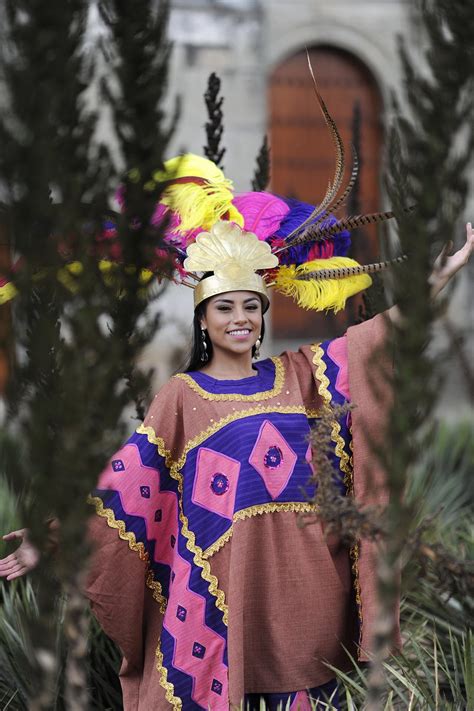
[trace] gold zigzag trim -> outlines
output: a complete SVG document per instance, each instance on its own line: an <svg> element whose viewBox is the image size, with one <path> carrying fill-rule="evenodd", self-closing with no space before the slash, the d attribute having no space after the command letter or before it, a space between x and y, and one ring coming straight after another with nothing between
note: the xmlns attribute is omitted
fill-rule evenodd
<svg viewBox="0 0 474 711"><path fill-rule="evenodd" d="M344 440L339 433L341 429L339 423L334 420L331 435L332 439L335 443L335 450L340 462L340 468L344 475L344 481L347 486L347 493L353 497L354 493L353 470L351 466L351 458L344 450ZM320 344L315 344L310 348L314 354L313 363L315 366L315 376L318 382L318 391L324 401L326 407L331 408L332 396L329 390L329 380L325 373L326 369L326 365L323 359L324 352ZM360 622L359 643L361 638L363 620L360 582L358 560L359 562L359 544L357 541L350 551L350 555L352 563L352 571L354 575L354 588ZM352 429L350 447L352 452Z"/></svg>
<svg viewBox="0 0 474 711"><path fill-rule="evenodd" d="M146 427L143 423L136 429L136 433L141 434L147 435L148 441L152 444L156 445L159 455L165 459L165 463L168 468L172 465L173 461L171 453L165 446L164 440L156 435L156 432L153 427L147 426Z"/></svg>
<svg viewBox="0 0 474 711"><path fill-rule="evenodd" d="M185 373L180 373L174 376L184 381L190 388L204 399L214 401L238 401L257 402L278 396L282 390L285 377L285 369L280 357L271 358L275 366L275 376L273 388L265 391L259 392L249 395L245 395L237 393L214 394L207 391L195 382L191 376Z"/></svg>
<svg viewBox="0 0 474 711"><path fill-rule="evenodd" d="M318 391L323 399L326 406L331 408L332 398L329 388L329 380L325 373L326 367L323 358L324 352L320 344L316 344L310 347L314 354L313 363L316 367L315 376L318 382ZM344 449L345 443L343 438L340 434L341 428L338 422L334 420L332 424L332 430L331 435L332 439L335 444L335 452L340 461L340 469L346 476L350 475L349 456Z"/></svg>
<svg viewBox="0 0 474 711"><path fill-rule="evenodd" d="M136 538L133 532L127 532L124 521L116 519L113 510L104 507L102 500L98 497L89 496L87 500L89 504L94 506L97 514L106 519L108 525L112 528L117 529L121 539L127 541L130 549L138 553L141 560L145 561L149 566L149 557L144 547L143 543L137 543ZM163 663L163 655L161 651L160 639L155 653L157 660L156 668L160 676L160 685L164 688L167 701L172 705L175 711L180 711L182 707L182 701L174 695L174 685L167 680L167 670ZM164 614L166 609L167 601L162 594L162 588L160 583L154 580L152 571L148 568L146 576L146 584L152 591L153 597L159 605L160 612Z"/></svg>
<svg viewBox="0 0 474 711"><path fill-rule="evenodd" d="M202 576L209 584L209 590L216 598L216 605L223 613L223 621L227 626L228 620L228 609L225 603L225 595L223 591L219 590L217 578L210 573L210 564L199 555L200 550L195 544L194 534L188 529L187 520L182 511L182 477L178 475L180 518L183 525L182 531L187 539L187 546L194 554L194 561L203 569ZM136 541L135 533L126 531L126 526L124 521L116 519L113 510L104 507L102 500L98 497L88 496L88 503L94 505L98 515L105 518L109 526L117 530L121 539L127 541L130 549L138 553L140 558L149 565L149 557L143 544ZM163 663L160 640L159 639L155 653L157 660L156 668L160 676L160 685L164 688L167 701L177 710L182 709L182 700L174 695L174 685L167 680L167 669ZM147 569L146 584L152 591L153 597L159 604L160 612L165 613L167 601L162 594L162 588L159 582L154 580L152 571Z"/></svg>
<svg viewBox="0 0 474 711"><path fill-rule="evenodd" d="M229 541L233 534L233 524L239 520L244 520L251 517L267 513L284 512L294 512L307 513L314 512L318 509L314 504L299 502L273 502L269 503L256 505L241 510L234 513L231 526L223 535L203 552L203 558L208 559L214 555L219 550Z"/></svg>
<svg viewBox="0 0 474 711"><path fill-rule="evenodd" d="M164 665L163 660L163 654L161 650L161 642L159 639L155 654L157 660L156 667L160 675L160 685L164 688L166 700L173 706L174 711L180 711L182 708L182 699L174 695L174 686L167 678L167 669Z"/></svg>
<svg viewBox="0 0 474 711"><path fill-rule="evenodd" d="M363 621L362 616L362 604L360 583L359 574L359 555L360 549L359 542L357 542L351 547L350 554L352 565L352 570L354 577L354 585L358 614L360 622L359 639L359 647L362 636ZM351 473L347 482L347 489L349 494L354 497L353 456L350 456L350 469ZM353 451L352 427L350 427L350 436L349 447L352 453Z"/></svg>
<svg viewBox="0 0 474 711"><path fill-rule="evenodd" d="M135 533L126 531L126 525L124 521L116 519L114 511L112 509L104 507L103 501L98 497L88 496L87 501L89 504L95 507L96 512L100 517L105 518L109 527L117 530L120 538L128 542L129 547L132 551L137 552L141 560L147 563L146 580L146 585L152 590L153 597L160 607L160 612L164 614L167 606L167 600L162 594L162 587L160 583L154 579L153 573L150 568L149 557L143 543L136 541Z"/></svg>
<svg viewBox="0 0 474 711"><path fill-rule="evenodd" d="M212 575L209 562L204 559L202 549L197 545L194 532L189 529L187 517L184 515L182 503L182 476L177 472L175 472L178 478L178 482L180 493L179 503L180 511L180 519L182 523L182 532L187 540L186 546L194 556L194 561L202 570L201 577L209 584L208 588L210 593L216 597L216 607L223 612L223 621L226 626L228 625L228 607L225 601L225 593L219 588L217 576Z"/></svg>

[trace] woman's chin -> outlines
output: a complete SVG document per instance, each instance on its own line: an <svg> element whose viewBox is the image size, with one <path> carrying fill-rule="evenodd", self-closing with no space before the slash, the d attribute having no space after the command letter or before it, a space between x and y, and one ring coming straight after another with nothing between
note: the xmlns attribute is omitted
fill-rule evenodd
<svg viewBox="0 0 474 711"><path fill-rule="evenodd" d="M234 343L228 343L221 347L222 350L239 357L252 353L253 343L245 342L236 342Z"/></svg>

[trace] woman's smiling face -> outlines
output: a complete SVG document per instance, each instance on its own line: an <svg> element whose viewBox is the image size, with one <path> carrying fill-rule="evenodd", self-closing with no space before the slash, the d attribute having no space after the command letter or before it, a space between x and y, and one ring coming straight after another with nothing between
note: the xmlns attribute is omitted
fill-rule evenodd
<svg viewBox="0 0 474 711"><path fill-rule="evenodd" d="M262 303L260 298L256 293L248 291L235 291L221 294L209 299L204 316L201 321L201 326L206 329L215 351L221 351L233 353L240 355L252 349L261 333L262 323Z"/></svg>

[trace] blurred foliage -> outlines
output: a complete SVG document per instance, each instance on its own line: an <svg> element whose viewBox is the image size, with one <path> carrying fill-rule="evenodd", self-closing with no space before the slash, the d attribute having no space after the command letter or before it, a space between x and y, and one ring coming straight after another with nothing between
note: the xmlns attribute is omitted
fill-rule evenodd
<svg viewBox="0 0 474 711"><path fill-rule="evenodd" d="M403 654L389 659L384 665L388 687L384 699L384 709L416 709L422 711L437 709L457 711L474 708L474 657L473 653L474 589L465 590L463 584L466 571L464 567L459 568L460 578L454 588L461 592L457 594L447 582L445 571L440 570L436 560L429 560L430 566L423 568L416 550L412 550L405 561L402 578L401 626L404 643ZM406 494L407 500L417 513L406 532L407 540L427 519L431 524L423 529L423 540L429 545L441 539L445 548L472 571L474 564L474 523L472 513L472 504L474 460L474 427L471 421L452 424L440 423L437 428L434 446L425 453L420 463L411 476ZM367 685L367 670L358 668L354 663L354 672L349 675L339 674L346 690L347 708L361 709L365 698Z"/></svg>
<svg viewBox="0 0 474 711"><path fill-rule="evenodd" d="M30 663L28 681L29 709L49 709L56 677L61 673L68 705L75 710L89 707L82 630L87 628L87 604L81 596L82 574L89 550L85 532L90 511L86 501L111 453L121 445L129 428L124 421L125 408L134 403L138 419L144 416L149 378L136 367L137 357L159 329L159 313L152 311L142 278L147 268L161 275L171 272L172 257L162 254L162 227L151 224L151 217L165 187L156 177L177 118L176 112L168 126L162 105L166 92L170 45L167 37L168 1L136 0L132 5L122 0L102 0L98 5L103 29L89 42L90 0L42 3L35 0L6 0L1 9L3 42L0 48L0 65L6 100L0 108L0 183L4 197L0 219L18 261L10 276L18 291L13 305L15 325L10 351L15 355L5 395L6 416L1 446L2 470L17 498L21 523L30 529L32 541L46 554L34 573L34 595L39 614L26 615ZM90 100L93 91L111 116L112 144L101 142L97 101L92 108ZM123 211L114 217L114 229L108 229L108 202L121 179ZM51 555L46 522L55 516L60 520L60 555ZM64 606L66 646L57 647L57 606ZM104 277L99 265L104 261L111 267ZM116 166L124 168L120 179Z"/></svg>
<svg viewBox="0 0 474 711"><path fill-rule="evenodd" d="M204 153L205 157L214 162L219 168L224 169L222 161L226 151L225 147L221 146L221 142L224 130L223 119L223 109L224 97L220 95L221 87L221 78L214 72L209 75L207 89L204 95L204 99L208 115L208 120L205 125L207 142L204 148Z"/></svg>
<svg viewBox="0 0 474 711"><path fill-rule="evenodd" d="M465 611L473 608L468 592L473 576L472 562L466 560L465 535L448 548L450 526L443 527L443 512L436 510L428 518L420 519L427 506L420 500L406 496L416 472L424 469L425 456L437 448L439 433L435 417L436 404L441 391L444 363L432 354L434 324L443 302L432 300L432 265L448 241L455 242L460 229L461 218L468 201L468 168L472 162L474 144L473 115L474 50L469 37L474 30L474 10L471 4L447 2L443 0L425 0L413 6L419 21L419 45L413 47L405 36L399 41L403 86L403 100L394 100L394 120L388 139L388 194L397 219L399 244L396 249L409 256L406 267L394 270L394 301L397 305L397 318L392 320L393 337L391 347L395 362L392 384L394 397L384 447L378 447L377 454L386 472L390 498L386 513L386 532L382 554L378 560L379 603L374 631L374 647L366 699L367 711L378 711L391 677L384 660L392 645L395 618L393 614L398 596L398 570L408 559L413 561L417 590L431 584L433 600L438 598L440 615L449 595L456 598ZM419 484L427 500L436 484L442 483L436 464ZM381 375L373 358L374 391ZM446 506L451 502L455 511L458 498L451 500L444 486ZM440 496L435 492L433 496L439 504ZM434 654L438 646L430 644Z"/></svg>
<svg viewBox="0 0 474 711"><path fill-rule="evenodd" d="M271 152L267 135L265 135L263 141L256 159L256 164L253 178L251 184L252 191L265 191L269 185L271 178Z"/></svg>

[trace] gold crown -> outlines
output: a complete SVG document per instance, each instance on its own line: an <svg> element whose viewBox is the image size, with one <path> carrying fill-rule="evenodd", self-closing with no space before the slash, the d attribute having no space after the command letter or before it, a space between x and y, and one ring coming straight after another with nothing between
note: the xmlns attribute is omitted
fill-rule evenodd
<svg viewBox="0 0 474 711"><path fill-rule="evenodd" d="M265 311L269 302L267 288L264 280L256 271L278 267L278 257L271 252L270 246L266 242L260 241L254 233L245 231L232 222L218 221L209 232L203 232L198 235L195 242L188 246L184 267L189 272L214 272L211 276L203 277L194 288L194 304L195 308L204 300L216 295L232 291L250 291L258 293L263 297Z"/></svg>

